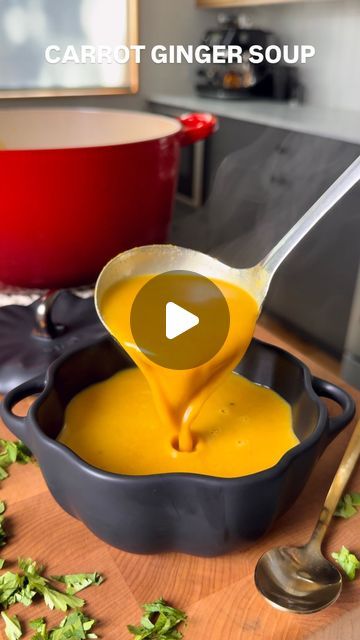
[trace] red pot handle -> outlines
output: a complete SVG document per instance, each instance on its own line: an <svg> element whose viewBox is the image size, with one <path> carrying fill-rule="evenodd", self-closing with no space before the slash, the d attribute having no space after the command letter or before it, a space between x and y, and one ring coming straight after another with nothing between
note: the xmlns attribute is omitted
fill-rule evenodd
<svg viewBox="0 0 360 640"><path fill-rule="evenodd" d="M178 118L182 126L182 130L180 133L180 142L181 146L186 146L207 138L217 130L218 126L218 120L214 115L207 113L191 113L182 115Z"/></svg>

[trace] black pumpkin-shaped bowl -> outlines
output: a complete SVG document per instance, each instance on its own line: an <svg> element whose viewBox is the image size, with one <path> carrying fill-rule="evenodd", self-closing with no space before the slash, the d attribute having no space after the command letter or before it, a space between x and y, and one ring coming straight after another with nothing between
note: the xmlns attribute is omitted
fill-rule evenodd
<svg viewBox="0 0 360 640"><path fill-rule="evenodd" d="M128 359L111 339L103 338L97 342L80 348L60 358L49 368L45 380L41 377L25 383L12 391L5 397L1 409L3 419L12 432L26 443L36 456L49 489L58 503L70 514L84 522L99 538L116 547L131 552L147 554L172 550L203 556L219 555L234 549L243 541L255 540L269 530L278 516L291 506L304 487L318 459L332 439L351 421L355 412L354 402L347 393L331 383L312 377L307 367L294 357L277 347L254 340L241 363L236 370L250 380L273 389L291 405L294 430L300 441L299 445L287 452L273 468L251 475L228 479L185 473L132 476L109 473L92 467L56 439L63 425L65 410L71 399L88 386L106 379L122 369L130 366ZM11 410L19 400L35 393L40 393L25 418L15 416ZM334 418L330 417L321 396L330 398L342 407L342 414Z"/></svg>

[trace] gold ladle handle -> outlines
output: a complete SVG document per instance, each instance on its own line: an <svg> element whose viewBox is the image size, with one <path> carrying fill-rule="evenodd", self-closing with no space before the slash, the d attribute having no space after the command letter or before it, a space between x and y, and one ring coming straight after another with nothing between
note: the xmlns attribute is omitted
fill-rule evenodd
<svg viewBox="0 0 360 640"><path fill-rule="evenodd" d="M359 458L360 454L360 420L355 428L328 493L317 524L310 540L309 545L316 546L320 548L335 510Z"/></svg>

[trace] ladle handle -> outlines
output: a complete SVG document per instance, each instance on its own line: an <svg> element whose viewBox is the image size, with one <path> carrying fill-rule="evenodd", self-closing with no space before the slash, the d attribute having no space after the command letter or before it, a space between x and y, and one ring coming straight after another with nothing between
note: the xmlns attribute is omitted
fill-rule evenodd
<svg viewBox="0 0 360 640"><path fill-rule="evenodd" d="M311 230L333 207L360 179L360 155L350 166L289 231L263 260L260 264L272 276L280 265L288 255L297 245Z"/></svg>
<svg viewBox="0 0 360 640"><path fill-rule="evenodd" d="M356 426L333 481L330 488L317 524L311 539L310 544L321 546L328 527L341 497L359 458L360 454L360 420Z"/></svg>

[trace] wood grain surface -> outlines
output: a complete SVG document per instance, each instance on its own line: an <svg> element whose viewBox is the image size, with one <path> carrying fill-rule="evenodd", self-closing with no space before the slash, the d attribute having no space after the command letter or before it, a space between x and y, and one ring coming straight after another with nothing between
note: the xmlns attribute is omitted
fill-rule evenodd
<svg viewBox="0 0 360 640"><path fill-rule="evenodd" d="M63 512L48 492L37 465L12 465L10 477L1 483L1 498L7 502L8 530L11 535L9 543L0 553L12 567L18 556L29 556L45 564L48 574L98 571L107 579L100 587L92 587L82 593L87 602L87 612L99 621L96 629L100 637L109 640L129 640L126 624L139 622L141 603L153 600L161 596L188 613L190 622L184 631L186 640L303 640L309 638L317 640L357 640L360 636L360 577L352 583L345 580L343 592L338 602L326 611L308 616L299 616L278 612L269 606L258 594L254 586L253 575L256 562L260 555L274 545L305 542L309 535L351 433L350 427L328 449L319 462L303 494L290 510L277 523L272 531L260 541L227 556L213 559L203 559L177 554L166 554L151 556L138 556L125 553L110 547L98 539L79 522ZM360 554L360 515L348 521L335 519L325 543L324 551L328 554L344 545ZM38 604L27 609L17 604L10 613L17 613L23 623L44 614L53 627L63 615ZM304 358L316 375L339 382L321 366ZM258 328L258 337L285 346L264 329ZM360 469L350 482L353 488L360 491ZM0 437L14 439L1 423ZM360 391L351 391L360 409ZM27 410L30 402L26 401L21 406L22 413ZM25 638L30 638L31 634L28 629ZM5 638L1 624L1 635Z"/></svg>

